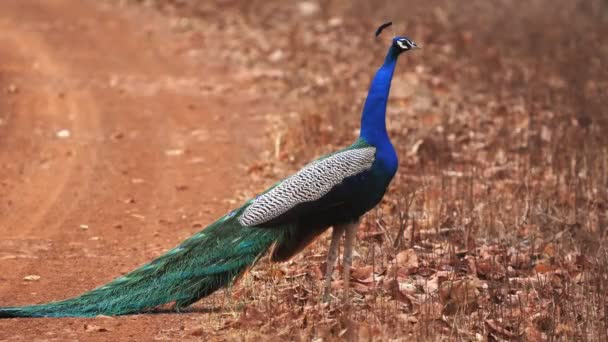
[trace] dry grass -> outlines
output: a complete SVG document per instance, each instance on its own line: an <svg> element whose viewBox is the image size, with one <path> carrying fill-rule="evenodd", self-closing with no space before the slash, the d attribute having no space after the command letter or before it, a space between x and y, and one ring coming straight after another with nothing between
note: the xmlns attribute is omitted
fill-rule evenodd
<svg viewBox="0 0 608 342"><path fill-rule="evenodd" d="M384 202L361 222L355 267L354 309L349 316L337 305L319 306L322 267L329 236L325 235L289 264L271 265L265 260L228 296L215 296L203 305L231 307L213 317L216 338L251 340L267 335L298 340L354 338L367 339L458 340L568 340L608 341L608 231L608 91L608 45L601 43L608 31L608 3L598 0L537 0L518 5L511 1L470 1L466 3L432 0L397 4L393 2L327 1L310 15L297 3L254 1L245 3L226 1L214 6L184 0L154 3L176 15L193 18L206 35L224 34L227 38L218 44L220 57L251 72L261 97L276 102L276 112L269 114L274 124L269 130L273 160L251 170L257 187L287 175L308 159L347 144L354 140L365 91L387 45L371 39L374 26L390 16L402 30L424 46L423 51L402 57L395 80L389 110L390 132L400 157L400 169Z"/></svg>

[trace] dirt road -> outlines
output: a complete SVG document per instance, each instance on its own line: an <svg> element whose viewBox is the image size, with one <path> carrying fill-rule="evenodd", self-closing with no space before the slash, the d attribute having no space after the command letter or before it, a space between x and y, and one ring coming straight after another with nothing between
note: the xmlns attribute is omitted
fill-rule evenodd
<svg viewBox="0 0 608 342"><path fill-rule="evenodd" d="M264 143L254 135L264 123L249 94L237 92L229 73L216 67L221 61L206 61L204 52L196 54L175 53L187 47L187 39L153 14L121 9L105 2L70 0L37 1L31 0L2 0L0 4L0 227L0 305L7 306L42 302L70 297L102 284L152 258L203 227L235 204L233 199L247 180L239 177ZM162 314L118 318L11 320L0 321L0 340L72 339L83 340L138 340L171 339L191 335L188 331L201 324L202 313L180 315ZM254 139L238 139L246 134Z"/></svg>

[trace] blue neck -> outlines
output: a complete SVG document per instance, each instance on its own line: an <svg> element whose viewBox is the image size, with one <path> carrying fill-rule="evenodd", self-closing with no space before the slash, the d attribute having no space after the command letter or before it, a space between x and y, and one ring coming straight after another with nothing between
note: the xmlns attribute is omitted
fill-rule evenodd
<svg viewBox="0 0 608 342"><path fill-rule="evenodd" d="M390 90L391 82L396 65L398 55L391 46L389 50L384 63L377 72L371 84L363 111L361 124L360 137L370 144L379 148L391 146L386 127L386 109Z"/></svg>

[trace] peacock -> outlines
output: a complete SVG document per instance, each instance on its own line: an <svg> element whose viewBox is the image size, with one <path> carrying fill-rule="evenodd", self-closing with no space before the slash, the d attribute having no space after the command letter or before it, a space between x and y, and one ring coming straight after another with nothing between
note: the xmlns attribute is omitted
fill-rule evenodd
<svg viewBox="0 0 608 342"><path fill-rule="evenodd" d="M167 303L174 303L174 309L179 311L221 288L229 286L268 251L272 262L280 262L288 260L331 226L332 231L323 286L322 301L330 300L331 279L338 255L340 241L344 235L343 266L344 290L343 300L348 301L350 272L355 234L360 217L379 203L398 168L397 154L388 136L385 117L392 77L400 54L418 47L408 37L398 36L393 38L384 62L373 79L363 108L359 138L350 146L316 159L291 176L277 183L267 190L221 218L165 254L127 274L77 297L43 304L0 308L0 318L27 317L91 317L99 315L109 316L141 313ZM386 23L378 28L377 35L391 23Z"/></svg>

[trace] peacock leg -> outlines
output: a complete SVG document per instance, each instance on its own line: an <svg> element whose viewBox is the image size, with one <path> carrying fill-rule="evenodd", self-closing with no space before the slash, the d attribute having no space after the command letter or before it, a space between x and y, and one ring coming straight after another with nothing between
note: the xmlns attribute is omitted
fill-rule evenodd
<svg viewBox="0 0 608 342"><path fill-rule="evenodd" d="M344 304L349 305L349 296L350 274L350 270L352 262L352 257L354 241L356 236L356 231L358 226L358 222L354 222L347 225L345 229L345 242L343 256L343 266L344 288L344 295L343 300Z"/></svg>
<svg viewBox="0 0 608 342"><path fill-rule="evenodd" d="M330 298L332 276L337 259L338 255L339 243L346 227L342 225L337 225L332 228L332 236L328 252L326 264L326 271L324 283L323 302L328 302Z"/></svg>

